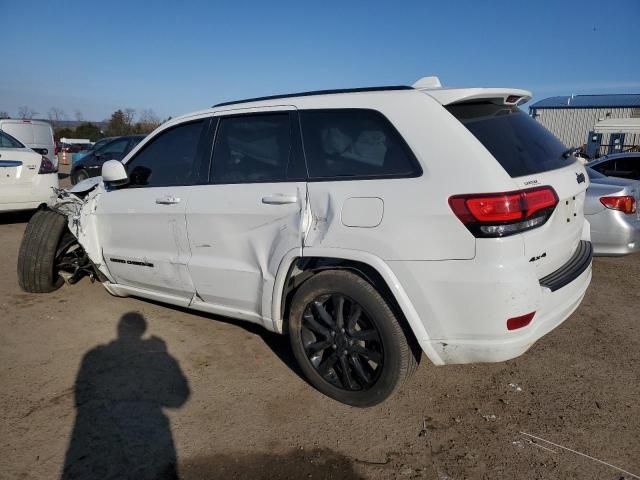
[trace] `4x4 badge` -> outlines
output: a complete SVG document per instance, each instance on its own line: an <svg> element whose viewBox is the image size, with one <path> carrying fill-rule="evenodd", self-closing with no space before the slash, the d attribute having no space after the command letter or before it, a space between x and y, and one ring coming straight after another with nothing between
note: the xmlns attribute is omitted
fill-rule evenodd
<svg viewBox="0 0 640 480"><path fill-rule="evenodd" d="M578 184L586 182L585 181L585 177L584 173L576 173L576 180Z"/></svg>

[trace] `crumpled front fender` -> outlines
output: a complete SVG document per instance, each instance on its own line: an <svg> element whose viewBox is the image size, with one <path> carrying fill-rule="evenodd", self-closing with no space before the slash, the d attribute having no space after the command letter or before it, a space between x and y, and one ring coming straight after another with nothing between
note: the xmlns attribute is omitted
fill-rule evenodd
<svg viewBox="0 0 640 480"><path fill-rule="evenodd" d="M76 238L93 264L109 281L113 281L102 257L102 251L99 241L95 211L96 211L98 199L105 192L101 177L93 177L79 183L70 189L57 191L57 200L50 208L66 216L69 230Z"/></svg>

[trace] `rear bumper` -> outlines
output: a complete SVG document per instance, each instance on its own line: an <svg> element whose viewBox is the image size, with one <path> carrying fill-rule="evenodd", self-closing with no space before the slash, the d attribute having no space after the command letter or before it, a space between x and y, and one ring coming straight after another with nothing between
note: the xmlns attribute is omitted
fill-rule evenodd
<svg viewBox="0 0 640 480"><path fill-rule="evenodd" d="M467 340L431 341L432 346L439 354L445 364L495 362L505 361L519 356L526 352L536 341L557 327L575 311L583 299L592 277L591 262L588 267L575 281L554 292L543 286L540 305L530 325L513 333L508 332L500 338L473 340Z"/></svg>
<svg viewBox="0 0 640 480"><path fill-rule="evenodd" d="M32 181L27 183L4 185L0 188L0 211L11 211L35 209L44 204L50 204L55 198L55 194L52 187L58 187L59 184L57 172L50 174L42 174L36 175Z"/></svg>
<svg viewBox="0 0 640 480"><path fill-rule="evenodd" d="M572 258L554 273L540 280L536 277L536 270L525 257L515 255L518 248L517 239L503 243L495 242L485 247L479 245L479 253L474 260L431 262L388 262L407 294L425 328L427 337L417 339L434 364L451 364L505 361L523 354L537 340L566 320L582 301L591 279L591 248L588 242L581 243ZM508 319L521 316L536 311L530 325L510 332L505 325Z"/></svg>
<svg viewBox="0 0 640 480"><path fill-rule="evenodd" d="M615 212L610 210L606 210L593 215L586 216L591 225L591 233L594 250L594 255L615 256L626 255L640 251L640 218L635 215L627 215L621 212Z"/></svg>

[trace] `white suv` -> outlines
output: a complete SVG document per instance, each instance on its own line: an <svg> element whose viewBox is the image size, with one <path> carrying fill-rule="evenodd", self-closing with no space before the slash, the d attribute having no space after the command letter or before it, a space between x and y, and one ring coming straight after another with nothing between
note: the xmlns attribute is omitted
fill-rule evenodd
<svg viewBox="0 0 640 480"><path fill-rule="evenodd" d="M501 361L516 357L569 316L581 302L591 278L591 243L583 208L588 179L582 166L555 137L516 107L532 95L524 90L487 88L445 89L431 77L413 86L314 92L231 102L171 120L151 134L120 163L113 160L104 164L102 178L90 179L61 194L57 205L34 216L26 231L18 262L20 285L28 292L47 292L60 286L64 277L72 284L85 273L96 277L116 296L132 295L258 323L271 331L289 334L293 352L309 382L330 397L355 406L371 406L387 398L415 368L423 350L434 365Z"/></svg>

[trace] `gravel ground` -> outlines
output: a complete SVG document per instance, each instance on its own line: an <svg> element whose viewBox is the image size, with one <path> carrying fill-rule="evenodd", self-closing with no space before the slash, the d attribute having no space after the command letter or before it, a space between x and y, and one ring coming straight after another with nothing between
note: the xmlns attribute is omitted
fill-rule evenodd
<svg viewBox="0 0 640 480"><path fill-rule="evenodd" d="M24 294L18 288L15 271L17 252L28 214L0 215L0 478L49 479L60 477L66 464L65 478L141 478L168 459L177 458L177 473L167 470L159 477L188 479L279 478L423 478L446 479L477 478L566 478L631 479L640 476L640 256L595 259L593 282L582 305L563 325L539 341L521 358L498 364L434 367L424 358L416 374L402 390L380 406L364 410L341 405L313 390L300 376L284 338L243 323L130 298L113 298L99 285L86 280L48 295ZM564 450L560 446L576 450L610 465Z"/></svg>

